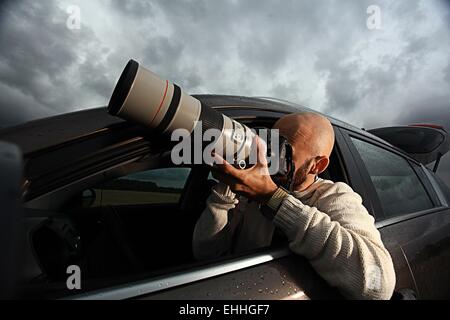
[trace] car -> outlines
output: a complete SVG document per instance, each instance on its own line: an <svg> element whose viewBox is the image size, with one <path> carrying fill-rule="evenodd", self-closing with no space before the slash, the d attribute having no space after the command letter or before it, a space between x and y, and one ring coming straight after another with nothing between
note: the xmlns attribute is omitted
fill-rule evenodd
<svg viewBox="0 0 450 320"><path fill-rule="evenodd" d="M31 299L280 299L343 299L340 293L329 285L315 272L306 259L291 252L282 234L276 234L270 246L206 261L195 261L191 245L194 226L202 211L214 180L207 165L174 165L169 158L174 142L141 126L109 115L105 106L33 121L0 131L0 140L19 147L22 153L21 212L24 224L19 260L11 260L20 274L19 281L14 291L15 297ZM334 129L336 140L328 169L322 174L323 178L347 183L361 195L364 205L374 217L384 243L393 258L397 281L393 299L450 299L450 193L445 184L425 164L436 162L448 149L447 133L441 128L424 125L378 129L370 132L329 117ZM195 95L201 102L252 128L270 128L282 115L311 109L280 100L267 98L214 95Z"/></svg>

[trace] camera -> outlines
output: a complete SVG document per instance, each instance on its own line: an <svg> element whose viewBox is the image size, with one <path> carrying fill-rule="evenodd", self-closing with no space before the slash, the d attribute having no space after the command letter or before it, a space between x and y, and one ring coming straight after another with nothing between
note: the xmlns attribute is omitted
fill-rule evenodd
<svg viewBox="0 0 450 320"><path fill-rule="evenodd" d="M149 70L143 67L136 61L130 60L125 67L114 89L108 105L108 112L112 115L144 125L158 134L170 134L177 130L183 129L192 136L195 131L200 131L203 136L209 129L219 133L213 143L214 150L230 163L241 169L247 169L255 164L257 158L251 156L256 154L253 143L257 133L245 125L234 120L204 104L200 101L186 93L177 85L167 80L162 79ZM286 139L281 137L275 141L268 130L267 151L270 159L276 162L276 169L273 175L287 177L292 176L294 168L292 161L292 149Z"/></svg>

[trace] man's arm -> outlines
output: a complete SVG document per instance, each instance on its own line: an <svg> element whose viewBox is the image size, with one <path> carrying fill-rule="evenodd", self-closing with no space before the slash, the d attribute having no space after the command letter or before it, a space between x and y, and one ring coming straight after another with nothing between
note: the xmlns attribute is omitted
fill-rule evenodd
<svg viewBox="0 0 450 320"><path fill-rule="evenodd" d="M264 203L271 207L273 197L279 205L273 206L277 209L274 223L284 231L290 241L291 250L307 258L318 273L331 285L337 287L347 298L362 299L387 299L391 298L395 285L395 273L390 255L383 245L380 235L374 224L374 220L363 206L361 197L352 190L348 185L339 182L320 191L320 197L316 202L317 208L305 205L301 201L290 195L280 196L279 189L270 178L265 155L265 149L260 140L256 139L258 150L258 163L252 168L245 170L236 169L224 160L219 158L222 164L218 166L222 173L219 180L226 183L235 192L249 199Z"/></svg>
<svg viewBox="0 0 450 320"><path fill-rule="evenodd" d="M292 195L286 195L279 208L273 222L284 231L290 242L289 246L292 251L307 258L316 271L332 286L337 287L346 297L356 299L390 299L395 286L395 272L390 254L384 247L379 233L374 224L374 220L362 204L362 198L344 183L336 183L322 194L318 201L318 208L307 206Z"/></svg>
<svg viewBox="0 0 450 320"><path fill-rule="evenodd" d="M200 260L218 257L230 251L233 231L228 215L229 210L233 210L238 202L234 193L224 183L217 183L212 189L211 195L208 197L206 206L195 226L192 244L194 257Z"/></svg>

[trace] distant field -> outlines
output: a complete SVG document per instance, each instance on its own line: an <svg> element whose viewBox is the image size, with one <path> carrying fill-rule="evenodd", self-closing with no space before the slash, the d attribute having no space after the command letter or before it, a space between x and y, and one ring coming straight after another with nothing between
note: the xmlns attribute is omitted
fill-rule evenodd
<svg viewBox="0 0 450 320"><path fill-rule="evenodd" d="M176 193L150 192L135 191L113 190L103 190L101 197L99 190L95 190L97 194L96 200L91 206L99 206L101 200L103 205L118 205L139 204L162 203L178 203L181 194Z"/></svg>

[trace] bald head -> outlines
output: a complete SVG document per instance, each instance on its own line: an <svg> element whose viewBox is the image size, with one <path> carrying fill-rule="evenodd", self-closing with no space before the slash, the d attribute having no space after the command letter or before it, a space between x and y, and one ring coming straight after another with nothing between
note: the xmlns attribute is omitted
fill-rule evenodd
<svg viewBox="0 0 450 320"><path fill-rule="evenodd" d="M330 121L322 115L310 112L300 113L290 114L279 119L274 125L274 129L279 129L281 135L285 136L294 149L303 152L308 152L311 157L324 156L329 157L332 151L334 143L334 132Z"/></svg>

